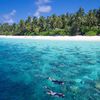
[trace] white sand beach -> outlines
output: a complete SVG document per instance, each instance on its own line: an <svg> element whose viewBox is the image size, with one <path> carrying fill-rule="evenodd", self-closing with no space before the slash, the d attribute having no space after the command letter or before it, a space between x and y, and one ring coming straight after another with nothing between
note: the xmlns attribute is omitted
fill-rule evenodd
<svg viewBox="0 0 100 100"><path fill-rule="evenodd" d="M25 39L34 39L39 40L37 39L42 40L63 40L72 41L70 40L79 41L100 41L100 36L7 36L1 35L0 38L12 38Z"/></svg>

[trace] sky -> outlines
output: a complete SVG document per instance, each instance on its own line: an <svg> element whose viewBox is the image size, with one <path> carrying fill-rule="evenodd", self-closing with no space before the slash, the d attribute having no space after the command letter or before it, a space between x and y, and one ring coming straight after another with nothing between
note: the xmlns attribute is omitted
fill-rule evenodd
<svg viewBox="0 0 100 100"><path fill-rule="evenodd" d="M59 15L64 14L68 12L69 13L73 13L77 11L80 7L82 7L86 10L84 11L87 12L91 9L98 8L100 7L100 0L0 0L0 23L6 23L6 22L10 24L19 22L20 19L24 19L24 20L29 16L37 16L35 17L44 16L49 16L53 14Z"/></svg>

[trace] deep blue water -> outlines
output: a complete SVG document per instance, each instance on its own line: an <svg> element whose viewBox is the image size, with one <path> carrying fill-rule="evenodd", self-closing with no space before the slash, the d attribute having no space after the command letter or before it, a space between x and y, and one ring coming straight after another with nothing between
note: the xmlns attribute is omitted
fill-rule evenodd
<svg viewBox="0 0 100 100"><path fill-rule="evenodd" d="M50 41L44 40L14 39L6 39L2 38L1 40L0 38L0 100L100 100L100 42L88 42L62 41ZM59 98L51 96L46 94L46 89L44 88L45 86L49 87L52 90L56 92L65 94L65 98ZM47 79L48 77L55 78L53 79L65 81L64 82L65 84L61 86L62 85L58 85L51 82Z"/></svg>

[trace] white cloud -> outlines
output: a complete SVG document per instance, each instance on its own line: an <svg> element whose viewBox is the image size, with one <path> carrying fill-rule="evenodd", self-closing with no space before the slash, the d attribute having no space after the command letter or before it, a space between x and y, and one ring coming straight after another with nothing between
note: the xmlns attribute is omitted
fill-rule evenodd
<svg viewBox="0 0 100 100"><path fill-rule="evenodd" d="M10 13L2 15L2 16L1 20L2 18L2 23L6 23L13 24L14 22L13 17L15 16L16 12L16 10L12 10Z"/></svg>
<svg viewBox="0 0 100 100"><path fill-rule="evenodd" d="M13 11L9 14L12 16L14 16L16 14L16 10L11 10Z"/></svg>
<svg viewBox="0 0 100 100"><path fill-rule="evenodd" d="M38 11L39 12L47 13L51 11L51 6L39 6Z"/></svg>
<svg viewBox="0 0 100 100"><path fill-rule="evenodd" d="M36 11L34 14L34 16L39 17L40 17L40 12Z"/></svg>
<svg viewBox="0 0 100 100"><path fill-rule="evenodd" d="M37 9L34 15L34 16L39 17L41 17L39 16L43 13L49 13L52 9L53 8L49 5L50 1L51 0L37 0L36 5L37 5Z"/></svg>
<svg viewBox="0 0 100 100"><path fill-rule="evenodd" d="M50 0L37 0L36 4L38 5L45 4L50 2Z"/></svg>
<svg viewBox="0 0 100 100"><path fill-rule="evenodd" d="M6 23L13 24L14 22L14 20L10 18L11 19L5 20L4 19L4 23Z"/></svg>

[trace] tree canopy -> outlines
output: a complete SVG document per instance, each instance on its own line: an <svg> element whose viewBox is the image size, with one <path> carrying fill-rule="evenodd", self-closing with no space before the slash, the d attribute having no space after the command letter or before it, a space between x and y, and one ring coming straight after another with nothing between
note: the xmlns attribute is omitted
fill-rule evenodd
<svg viewBox="0 0 100 100"><path fill-rule="evenodd" d="M100 35L100 7L99 9L95 9L91 10L86 13L85 12L83 8L79 8L79 9L76 13L70 14L69 13L63 14L58 16L54 14L50 16L46 17L40 16L42 17L36 18L38 17L30 17L30 16L25 20L22 19L18 22L20 23L14 23L11 25L7 23L4 23L0 24L0 35L72 35L70 36L77 35Z"/></svg>

